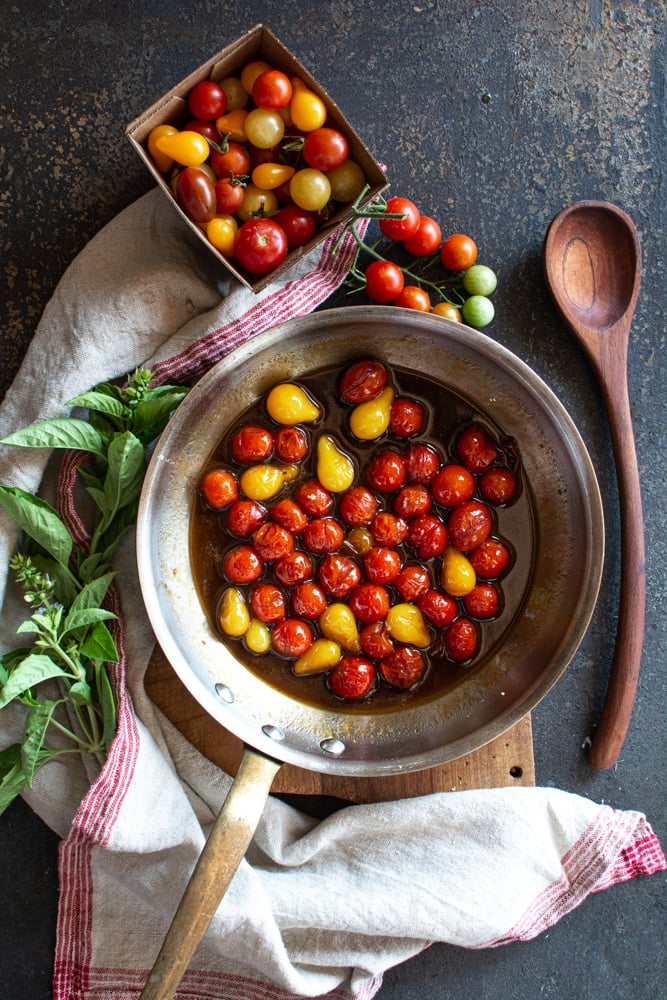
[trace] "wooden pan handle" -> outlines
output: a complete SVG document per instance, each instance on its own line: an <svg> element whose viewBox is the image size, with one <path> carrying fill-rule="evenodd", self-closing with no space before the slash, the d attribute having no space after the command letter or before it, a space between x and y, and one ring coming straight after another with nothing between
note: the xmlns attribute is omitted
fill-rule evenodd
<svg viewBox="0 0 667 1000"><path fill-rule="evenodd" d="M139 1000L171 1000L197 947L201 940L246 852L262 813L274 778L282 764L247 747L235 779L201 854Z"/></svg>

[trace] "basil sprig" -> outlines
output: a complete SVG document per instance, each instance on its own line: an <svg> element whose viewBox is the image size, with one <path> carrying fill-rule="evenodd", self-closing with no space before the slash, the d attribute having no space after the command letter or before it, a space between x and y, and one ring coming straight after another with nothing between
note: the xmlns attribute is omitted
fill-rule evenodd
<svg viewBox="0 0 667 1000"><path fill-rule="evenodd" d="M88 508L88 516L80 515L90 529L90 544L78 546L57 511L46 501L18 487L0 485L0 504L22 529L23 549L12 557L9 564L32 612L16 632L31 639L30 644L11 650L0 659L0 711L14 701L27 706L21 741L0 751L0 815L26 786L31 788L35 771L62 753L93 753L101 765L115 734L117 706L106 665L118 662L117 648L107 623L117 617L108 607L108 592L115 575L111 561L120 542L134 524L150 448L189 389L177 386L152 386L152 371L139 368L124 386L106 382L72 399L65 405L85 414L85 418L74 415L37 422L2 439L1 444L32 448L73 449L88 453L79 470L85 488L79 501ZM58 682L49 686L50 697L37 690L46 680ZM58 733L57 745L49 746L46 739Z"/></svg>

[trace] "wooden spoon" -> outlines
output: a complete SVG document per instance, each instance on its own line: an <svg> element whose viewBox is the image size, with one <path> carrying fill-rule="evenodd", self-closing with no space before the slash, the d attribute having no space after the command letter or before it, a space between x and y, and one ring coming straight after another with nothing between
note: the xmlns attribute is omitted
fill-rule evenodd
<svg viewBox="0 0 667 1000"><path fill-rule="evenodd" d="M627 384L627 356L630 327L640 287L641 269L641 250L635 226L627 214L608 202L583 201L562 211L550 223L543 246L543 261L546 283L562 317L583 348L600 383L609 419L619 492L621 532L621 581L616 642L606 698L600 723L592 743L590 759L595 768L610 768L617 760L627 734L637 687L642 649L645 614L645 560L643 519L639 476Z"/></svg>

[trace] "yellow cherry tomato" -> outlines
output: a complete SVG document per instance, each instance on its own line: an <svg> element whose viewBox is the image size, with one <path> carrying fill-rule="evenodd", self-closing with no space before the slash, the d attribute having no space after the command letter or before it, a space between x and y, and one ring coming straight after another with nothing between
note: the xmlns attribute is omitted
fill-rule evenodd
<svg viewBox="0 0 667 1000"><path fill-rule="evenodd" d="M275 111L267 108L256 108L248 113L245 123L245 128L247 139L251 144L261 149L272 149L283 139L285 132L285 123L281 116Z"/></svg>
<svg viewBox="0 0 667 1000"><path fill-rule="evenodd" d="M439 302L430 310L435 314L455 322L462 322L462 315L460 310L453 305L447 302Z"/></svg>
<svg viewBox="0 0 667 1000"><path fill-rule="evenodd" d="M229 587L224 591L220 604L218 617L221 628L226 635L237 637L243 636L246 632L250 623L250 614L244 596L238 588Z"/></svg>
<svg viewBox="0 0 667 1000"><path fill-rule="evenodd" d="M234 257L234 245L236 234L238 230L238 224L235 218L230 215L224 215L222 216L216 216L207 223L206 230L207 237L214 247L220 251L226 257Z"/></svg>
<svg viewBox="0 0 667 1000"><path fill-rule="evenodd" d="M156 149L181 165L195 167L200 166L209 156L210 148L206 138L197 132L186 130L171 134L166 134L158 137L155 141Z"/></svg>
<svg viewBox="0 0 667 1000"><path fill-rule="evenodd" d="M245 496L251 500L264 501L276 495L282 487L285 480L283 468L269 464L258 464L245 469L240 478L240 486Z"/></svg>
<svg viewBox="0 0 667 1000"><path fill-rule="evenodd" d="M395 394L392 387L386 386L377 397L356 405L350 415L350 429L357 439L368 441L375 440L382 436L389 426L391 415L391 408Z"/></svg>
<svg viewBox="0 0 667 1000"><path fill-rule="evenodd" d="M465 555L452 546L448 546L443 557L441 580L443 590L452 597L463 597L472 591L476 583L476 574L473 567Z"/></svg>
<svg viewBox="0 0 667 1000"><path fill-rule="evenodd" d="M319 619L319 624L322 632L328 639L332 640L350 652L358 652L360 648L359 634L356 620L351 610L347 605L340 602L329 604Z"/></svg>
<svg viewBox="0 0 667 1000"><path fill-rule="evenodd" d="M317 441L317 477L322 486L331 492L343 492L351 487L355 478L355 466L350 457L341 450L334 438L328 435L322 435Z"/></svg>
<svg viewBox="0 0 667 1000"><path fill-rule="evenodd" d="M390 608L386 618L386 625L390 635L398 642L424 648L430 645L432 638L421 611L415 604L407 603L400 603L394 605Z"/></svg>
<svg viewBox="0 0 667 1000"><path fill-rule="evenodd" d="M244 143L248 140L245 128L245 123L249 113L245 108L238 108L224 114L216 120L216 126L219 132L234 141Z"/></svg>
<svg viewBox="0 0 667 1000"><path fill-rule="evenodd" d="M364 188L366 181L363 170L356 161L348 158L344 162L327 173L331 188L331 196L336 201L344 203L354 201Z"/></svg>
<svg viewBox="0 0 667 1000"><path fill-rule="evenodd" d="M307 132L312 131L323 126L327 116L326 106L320 97L308 89L304 85L303 88L296 86L289 106L292 120L295 127ZM294 88L294 80L292 82Z"/></svg>
<svg viewBox="0 0 667 1000"><path fill-rule="evenodd" d="M148 149L158 169L161 173L165 173L170 169L174 162L172 157L168 156L159 150L156 145L156 140L162 136L167 135L174 135L178 131L173 125L163 124L154 127L149 134L147 142Z"/></svg>
<svg viewBox="0 0 667 1000"><path fill-rule="evenodd" d="M250 651L257 654L264 653L270 648L271 640L270 632L266 625L257 619L253 618L250 622L248 627L244 635L244 640L245 644Z"/></svg>
<svg viewBox="0 0 667 1000"><path fill-rule="evenodd" d="M243 88L248 94L252 93L253 86L258 76L267 71L273 68L268 62L261 60L253 60L244 67L241 73L240 81Z"/></svg>
<svg viewBox="0 0 667 1000"><path fill-rule="evenodd" d="M301 675L319 672L329 669L338 663L342 655L342 651L340 645L332 639L319 638L314 641L310 648L295 661L292 668L296 674Z"/></svg>
<svg viewBox="0 0 667 1000"><path fill-rule="evenodd" d="M220 81L220 85L225 92L227 99L227 112L239 109L244 108L248 101L250 95L243 86L239 78L229 76Z"/></svg>
<svg viewBox="0 0 667 1000"><path fill-rule="evenodd" d="M266 405L269 415L278 423L288 426L316 421L320 415L321 410L301 387L293 383L280 383L272 388L266 399Z"/></svg>
<svg viewBox="0 0 667 1000"><path fill-rule="evenodd" d="M325 173L313 168L304 168L295 172L290 182L290 196L299 207L308 211L319 211L327 204L331 196L331 187L329 179Z"/></svg>
<svg viewBox="0 0 667 1000"><path fill-rule="evenodd" d="M263 190L252 184L248 184L245 189L244 193L243 200L236 213L238 219L244 222L254 217L262 215L270 215L278 210L278 199L274 192L270 190Z"/></svg>
<svg viewBox="0 0 667 1000"><path fill-rule="evenodd" d="M255 167L251 175L252 183L257 187L264 190L273 190L291 179L295 172L295 168L287 164L273 163L263 163Z"/></svg>

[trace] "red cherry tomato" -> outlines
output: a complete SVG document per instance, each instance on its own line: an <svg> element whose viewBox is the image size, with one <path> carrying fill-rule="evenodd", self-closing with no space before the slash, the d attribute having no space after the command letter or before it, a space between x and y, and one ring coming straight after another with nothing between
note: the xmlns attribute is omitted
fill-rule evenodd
<svg viewBox="0 0 667 1000"><path fill-rule="evenodd" d="M437 590L430 588L418 598L417 605L422 612L435 627L443 628L449 625L455 617L458 610L456 602L452 597Z"/></svg>
<svg viewBox="0 0 667 1000"><path fill-rule="evenodd" d="M439 503L448 507L454 507L463 502L468 500L473 496L475 489L475 481L473 476L467 468L459 464L449 463L441 468L432 482L431 487L433 498Z"/></svg>
<svg viewBox="0 0 667 1000"><path fill-rule="evenodd" d="M440 466L440 458L434 448L425 444L409 444L404 454L407 481L428 484L432 482Z"/></svg>
<svg viewBox="0 0 667 1000"><path fill-rule="evenodd" d="M477 247L474 240L464 234L453 234L446 238L440 249L440 259L443 266L448 270L455 272L465 271L474 264L477 257Z"/></svg>
<svg viewBox="0 0 667 1000"><path fill-rule="evenodd" d="M404 397L396 397L391 404L390 413L390 429L392 433L401 438L407 438L418 434L422 428L424 421L424 408L418 401Z"/></svg>
<svg viewBox="0 0 667 1000"><path fill-rule="evenodd" d="M407 534L408 528L407 522L386 511L380 511L373 519L370 526L370 531L375 544L384 546L393 547L400 545L405 539Z"/></svg>
<svg viewBox="0 0 667 1000"><path fill-rule="evenodd" d="M315 230L315 222L313 213L294 204L287 204L272 217L284 230L287 238L289 249L305 245L313 237Z"/></svg>
<svg viewBox="0 0 667 1000"><path fill-rule="evenodd" d="M297 488L294 495L295 500L307 514L317 517L327 514L333 508L333 498L330 492L325 489L317 480L307 480L300 484Z"/></svg>
<svg viewBox="0 0 667 1000"><path fill-rule="evenodd" d="M280 461L286 463L298 463L308 454L308 439L305 432L301 428L289 426L283 426L276 431L274 439L275 452Z"/></svg>
<svg viewBox="0 0 667 1000"><path fill-rule="evenodd" d="M395 306L427 312L431 312L431 301L427 292L418 286L414 285L405 285L400 294L392 301Z"/></svg>
<svg viewBox="0 0 667 1000"><path fill-rule="evenodd" d="M408 252L414 256L427 256L435 252L440 245L442 237L441 229L438 223L433 219L427 216L421 215L418 229L412 236L402 242Z"/></svg>
<svg viewBox="0 0 667 1000"><path fill-rule="evenodd" d="M252 536L252 540L255 550L261 559L266 562L272 562L289 554L294 549L294 538L290 531L275 522L266 522L256 529Z"/></svg>
<svg viewBox="0 0 667 1000"><path fill-rule="evenodd" d="M360 622L369 623L380 621L386 618L391 603L389 591L382 585L367 582L359 584L350 594L348 600L349 606L355 616Z"/></svg>
<svg viewBox="0 0 667 1000"><path fill-rule="evenodd" d="M231 583L251 583L258 579L262 572L263 564L256 551L249 545L239 545L227 553L223 561L223 572Z"/></svg>
<svg viewBox="0 0 667 1000"><path fill-rule="evenodd" d="M394 548L375 546L362 556L362 558L367 578L371 583L387 584L393 582L397 577L401 568L401 559L398 551Z"/></svg>
<svg viewBox="0 0 667 1000"><path fill-rule="evenodd" d="M367 656L380 660L390 655L395 650L395 645L384 622L377 622L366 625L361 629L359 637L359 643L362 650Z"/></svg>
<svg viewBox="0 0 667 1000"><path fill-rule="evenodd" d="M234 501L227 509L227 528L233 534L242 538L248 538L253 532L264 520L266 516L266 511L257 501L244 499Z"/></svg>
<svg viewBox="0 0 667 1000"><path fill-rule="evenodd" d="M387 383L388 376L386 368L378 361L361 361L352 365L344 371L340 381L339 388L340 395L344 402L355 405L373 399L380 395Z"/></svg>
<svg viewBox="0 0 667 1000"><path fill-rule="evenodd" d="M328 127L322 127L308 133L304 141L302 152L303 158L309 166L325 172L332 170L342 164L347 158L349 154L349 143L345 135L335 129Z"/></svg>
<svg viewBox="0 0 667 1000"><path fill-rule="evenodd" d="M498 450L486 430L481 424L473 423L463 430L456 443L456 452L458 457L469 470L474 473L481 473L499 457Z"/></svg>
<svg viewBox="0 0 667 1000"><path fill-rule="evenodd" d="M474 618L487 619L495 617L498 612L500 603L498 591L492 584L485 582L479 582L475 586L463 599L463 604L467 614Z"/></svg>
<svg viewBox="0 0 667 1000"><path fill-rule="evenodd" d="M404 287L404 276L399 266L389 261L375 260L365 270L366 285L365 290L368 298L377 303L390 303L400 294Z"/></svg>
<svg viewBox="0 0 667 1000"><path fill-rule="evenodd" d="M338 514L346 524L355 527L365 526L370 523L377 511L379 506L378 500L372 492L362 485L352 487L340 496Z"/></svg>
<svg viewBox="0 0 667 1000"><path fill-rule="evenodd" d="M266 274L280 265L287 255L288 247L287 238L283 229L270 218L252 218L242 224L237 233L234 246L236 259L239 265L251 274Z"/></svg>
<svg viewBox="0 0 667 1000"><path fill-rule="evenodd" d="M176 195L179 205L192 221L199 223L205 223L211 220L216 214L216 198L214 185L204 173L195 167L186 167L179 175L176 184Z"/></svg>
<svg viewBox="0 0 667 1000"><path fill-rule="evenodd" d="M271 431L260 425L243 425L233 434L231 442L232 457L241 464L248 464L256 462L262 462L272 454L274 446L274 440Z"/></svg>
<svg viewBox="0 0 667 1000"><path fill-rule="evenodd" d="M420 219L420 212L414 202L409 199L401 197L391 197L386 203L387 212L400 214L403 218L389 219L382 216L379 220L379 228L383 235L392 240L401 241L408 239L416 233L419 227Z"/></svg>
<svg viewBox="0 0 667 1000"><path fill-rule="evenodd" d="M197 132L210 140L216 144L220 142L220 133L214 121L205 121L197 119L192 119L183 127L183 131L190 131Z"/></svg>
<svg viewBox="0 0 667 1000"><path fill-rule="evenodd" d="M203 80L194 85L188 96L188 106L191 114L197 119L208 121L213 120L224 114L227 108L227 95L221 86L212 80Z"/></svg>
<svg viewBox="0 0 667 1000"><path fill-rule="evenodd" d="M307 622L297 618L289 617L275 625L271 634L271 643L274 650L280 655L287 657L298 657L304 654L311 646L314 638L312 628Z"/></svg>
<svg viewBox="0 0 667 1000"><path fill-rule="evenodd" d="M276 586L270 583L258 584L250 593L250 603L254 616L264 623L271 624L283 620L286 614L285 599L283 592Z"/></svg>
<svg viewBox="0 0 667 1000"><path fill-rule="evenodd" d="M483 498L489 502L499 505L506 504L514 497L516 490L516 478L510 469L503 467L494 467L486 470L479 478L479 489Z"/></svg>
<svg viewBox="0 0 667 1000"><path fill-rule="evenodd" d="M318 567L317 574L319 581L327 593L336 598L343 598L361 582L361 571L359 565L351 557L336 553L331 553L324 556Z"/></svg>
<svg viewBox="0 0 667 1000"><path fill-rule="evenodd" d="M218 179L214 186L216 201L216 211L218 215L234 214L241 205L243 201L245 189L243 185L233 182L228 178Z"/></svg>
<svg viewBox="0 0 667 1000"><path fill-rule="evenodd" d="M443 640L444 650L448 658L456 663L462 663L472 659L477 650L478 639L476 626L469 618L459 617L452 622L445 631Z"/></svg>
<svg viewBox="0 0 667 1000"><path fill-rule="evenodd" d="M414 549L419 558L425 560L435 558L443 553L447 545L448 539L447 529L442 521L437 517L431 514L425 514L417 517L409 523L407 535L407 541Z"/></svg>
<svg viewBox="0 0 667 1000"><path fill-rule="evenodd" d="M291 595L291 606L294 614L305 619L318 619L327 607L328 602L324 590L313 581L307 581L297 585Z"/></svg>
<svg viewBox="0 0 667 1000"><path fill-rule="evenodd" d="M415 564L408 564L403 567L394 581L394 585L405 601L415 601L431 587L431 582L429 574L425 567Z"/></svg>
<svg viewBox="0 0 667 1000"><path fill-rule="evenodd" d="M293 551L277 560L273 565L273 574L278 581L287 587L291 587L303 581L311 578L313 573L313 564L309 555L298 549Z"/></svg>
<svg viewBox="0 0 667 1000"><path fill-rule="evenodd" d="M392 507L396 515L406 520L429 513L432 503L431 493L428 488L421 484L408 484L400 489L392 503Z"/></svg>
<svg viewBox="0 0 667 1000"><path fill-rule="evenodd" d="M208 506L216 510L224 509L239 497L239 487L237 477L230 470L217 468L206 473L201 482L201 491Z"/></svg>
<svg viewBox="0 0 667 1000"><path fill-rule="evenodd" d="M338 521L330 517L316 518L308 522L303 533L303 544L311 551L318 554L334 552L341 546L344 539L344 532Z"/></svg>
<svg viewBox="0 0 667 1000"><path fill-rule="evenodd" d="M450 543L457 549L464 552L471 551L476 548L489 537L492 527L492 519L488 507L483 503L474 499L465 502L456 507L450 514L447 521L447 529Z"/></svg>
<svg viewBox="0 0 667 1000"><path fill-rule="evenodd" d="M474 551L469 554L468 558L477 576L486 579L491 579L500 576L510 563L510 553L507 547L502 541L490 537L481 543Z"/></svg>
<svg viewBox="0 0 667 1000"><path fill-rule="evenodd" d="M248 151L243 144L233 141L228 141L227 148L223 153L213 149L209 158L210 165L217 177L223 179L244 177L250 173L251 163Z"/></svg>
<svg viewBox="0 0 667 1000"><path fill-rule="evenodd" d="M365 657L348 655L342 657L338 664L328 672L328 684L333 694L341 699L356 700L366 697L375 688L376 674L373 664Z"/></svg>
<svg viewBox="0 0 667 1000"><path fill-rule="evenodd" d="M293 89L291 81L286 74L278 70L270 69L260 74L256 79L252 88L252 99L259 108L281 109L288 105L292 97Z"/></svg>
<svg viewBox="0 0 667 1000"><path fill-rule="evenodd" d="M399 646L390 654L379 662L379 670L381 675L387 683L394 687L404 690L411 688L421 680L425 670L425 663L424 658L420 651L412 647L406 646Z"/></svg>
<svg viewBox="0 0 667 1000"><path fill-rule="evenodd" d="M289 498L286 497L279 500L269 508L269 518L273 521L280 525L293 535L298 535L303 531L307 523L307 516L300 506Z"/></svg>
<svg viewBox="0 0 667 1000"><path fill-rule="evenodd" d="M371 488L383 492L391 492L400 488L404 483L406 474L405 469L405 462L399 453L391 449L382 449L373 456L366 467L365 478Z"/></svg>

